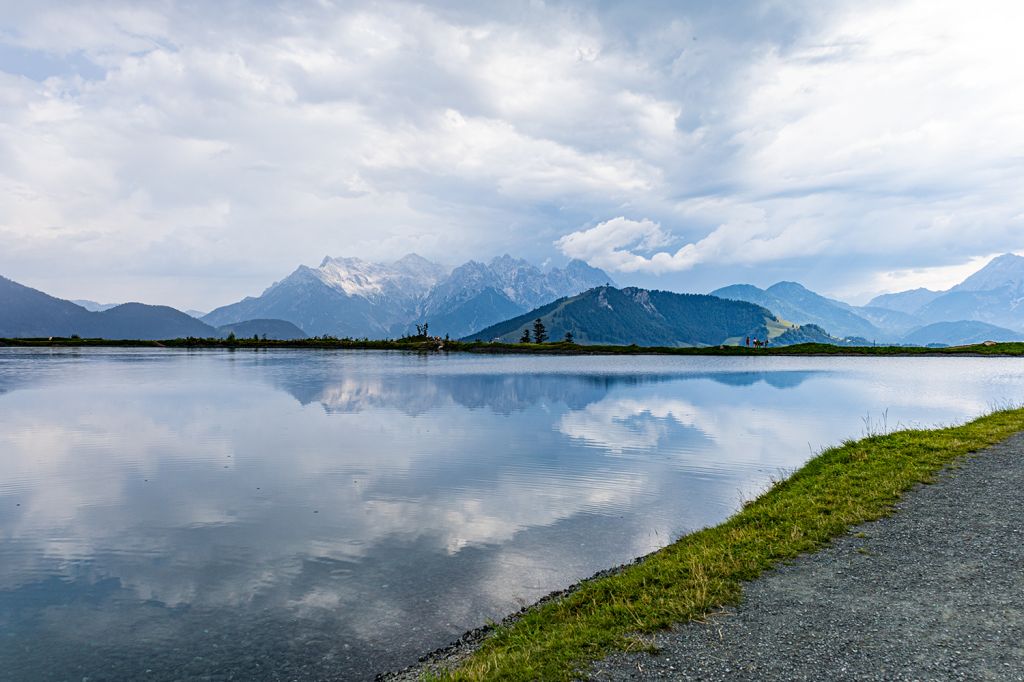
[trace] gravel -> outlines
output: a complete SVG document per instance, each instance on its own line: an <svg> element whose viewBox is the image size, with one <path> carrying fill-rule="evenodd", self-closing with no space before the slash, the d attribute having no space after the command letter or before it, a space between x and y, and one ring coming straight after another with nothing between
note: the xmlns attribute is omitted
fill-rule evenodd
<svg viewBox="0 0 1024 682"><path fill-rule="evenodd" d="M921 487L904 497L894 516L859 527L821 551L781 567L746 585L742 604L709 616L704 622L684 624L650 637L659 653L615 654L589 668L593 680L669 679L716 680L1024 680L1024 435L1018 435L944 471L935 484Z"/></svg>
<svg viewBox="0 0 1024 682"><path fill-rule="evenodd" d="M780 567L745 585L743 604L709 615L704 622L685 623L647 638L659 653L615 654L590 666L591 680L815 680L977 680L1024 681L1024 433L946 469L932 485L921 486L904 497L893 516L858 527L820 551ZM452 644L425 656L404 671L380 674L380 680L420 680L425 672L447 667L470 655L493 630L488 626L468 633ZM541 601L560 598L578 586L572 586ZM526 609L503 620L511 624ZM624 565L596 575L617 573Z"/></svg>

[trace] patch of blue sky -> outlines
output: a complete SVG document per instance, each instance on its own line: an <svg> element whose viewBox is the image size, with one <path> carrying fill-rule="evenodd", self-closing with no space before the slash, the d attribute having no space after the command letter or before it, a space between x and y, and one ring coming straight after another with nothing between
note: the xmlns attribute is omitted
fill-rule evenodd
<svg viewBox="0 0 1024 682"><path fill-rule="evenodd" d="M82 52L75 52L65 55L58 55L47 52L0 43L0 70L10 74L22 76L38 82L54 77L78 76L87 80L102 80L106 74L105 69L91 60Z"/></svg>

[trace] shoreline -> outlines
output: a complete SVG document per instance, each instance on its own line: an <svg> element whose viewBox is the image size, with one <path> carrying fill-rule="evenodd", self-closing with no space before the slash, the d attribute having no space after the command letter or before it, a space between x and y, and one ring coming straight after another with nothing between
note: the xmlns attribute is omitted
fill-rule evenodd
<svg viewBox="0 0 1024 682"><path fill-rule="evenodd" d="M745 586L742 603L658 633L649 640L656 653L640 652L613 654L593 664L589 679L611 682L644 679L698 679L710 682L781 682L795 679L878 680L1024 680L1024 604L1020 568L1024 563L1024 510L1019 503L1019 491L1024 488L1024 432L942 469L933 485L919 485L901 499L894 514L853 528L822 549L775 568Z"/></svg>
<svg viewBox="0 0 1024 682"><path fill-rule="evenodd" d="M380 682L396 681L401 682L418 682L423 679L424 673L434 674L464 660L474 653L486 639L499 628L512 626L532 611L571 595L590 582L617 575L633 566L640 564L662 550L657 550L612 567L602 569L563 588L554 590L542 596L534 602L506 615L498 622L486 624L466 631L449 643L420 656L417 662L398 670L390 670L376 674L374 680Z"/></svg>
<svg viewBox="0 0 1024 682"><path fill-rule="evenodd" d="M404 669L379 673L376 680L463 679L576 679L593 663L617 652L653 652L650 635L697 621L722 608L738 604L747 585L755 579L803 557L813 557L858 526L892 516L905 493L926 484L972 454L1003 442L1024 431L1024 407L997 411L959 425L935 429L898 431L869 437L828 448L719 525L689 533L664 548L555 591L497 623L470 630L450 644L423 655L418 662Z"/></svg>
<svg viewBox="0 0 1024 682"><path fill-rule="evenodd" d="M562 342L539 344L513 344L494 342L470 342L435 339L365 340L318 338L285 341L254 339L210 339L184 338L161 340L121 340L55 338L0 338L0 348L146 348L248 350L369 350L414 353L448 353L540 355L570 356L577 355L647 355L680 356L755 357L763 356L800 357L1024 357L1024 342L983 343L939 348L908 346L841 346L813 343L755 349L743 346L678 347L624 345L586 345Z"/></svg>

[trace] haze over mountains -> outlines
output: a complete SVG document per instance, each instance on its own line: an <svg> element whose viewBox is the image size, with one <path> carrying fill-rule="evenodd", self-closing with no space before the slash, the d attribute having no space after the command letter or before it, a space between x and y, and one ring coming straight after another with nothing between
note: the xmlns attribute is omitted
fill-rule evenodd
<svg viewBox="0 0 1024 682"><path fill-rule="evenodd" d="M73 303L91 312L102 312L115 307L120 304L112 303L99 303L95 301L84 299L77 299L70 301Z"/></svg>
<svg viewBox="0 0 1024 682"><path fill-rule="evenodd" d="M94 311L70 301L58 299L0 276L0 338L67 336L75 335L87 338L158 340L189 337L210 338L226 336L233 331L239 336L265 335L269 338L300 338L305 335L291 324L277 320L253 320L235 328L217 329L173 308L135 303L120 304Z"/></svg>
<svg viewBox="0 0 1024 682"><path fill-rule="evenodd" d="M122 304L116 303L100 303L86 299L74 299L71 302L84 308L89 311L96 312L102 312ZM197 319L206 315L205 312L190 309L181 311L192 317Z"/></svg>
<svg viewBox="0 0 1024 682"><path fill-rule="evenodd" d="M1004 253L959 284L945 291L920 289L878 296L864 306L855 306L814 293L793 282L781 282L763 290L750 285L733 285L712 291L712 295L751 302L767 307L785 320L798 324L816 324L837 337L856 338L879 343L942 344L955 345L989 339L999 341L1024 339L1024 257Z"/></svg>
<svg viewBox="0 0 1024 682"><path fill-rule="evenodd" d="M799 324L814 324L826 329L832 334L839 337L858 337L870 340L878 336L878 329L868 320L854 312L848 305L813 292L794 282L780 282L764 290L749 284L732 285L712 291L711 295L727 299L744 301L755 303L771 310L783 319Z"/></svg>
<svg viewBox="0 0 1024 682"><path fill-rule="evenodd" d="M217 335L217 330L171 307L129 303L98 311L91 311L70 301L58 299L0 276L0 336L11 338L18 337L78 336L117 339L162 339L192 336L204 337Z"/></svg>
<svg viewBox="0 0 1024 682"><path fill-rule="evenodd" d="M919 289L876 297L869 305L887 307L907 313L925 323L953 320L975 320L1019 331L1024 331L1024 257L1013 254L1004 254L992 260L983 268L955 286L945 291L934 291Z"/></svg>
<svg viewBox="0 0 1024 682"><path fill-rule="evenodd" d="M507 255L483 263L472 260L451 271L413 254L391 263L372 263L356 258L327 258L316 268L302 266L259 296L221 307L198 320L172 308L133 303L117 305L64 301L0 277L0 337L70 336L149 339L256 335L283 339L319 335L358 338L394 338L412 332L417 324L429 323L432 335L518 341L526 322L542 317L553 340L570 330L581 343L630 343L660 345L699 345L735 342L737 338L771 336L775 344L809 341L851 343L960 344L1024 339L1024 258L1009 253L1000 257L947 291L916 290L878 296L866 306L855 306L812 292L796 282L780 282L764 289L747 284L730 285L704 295L615 288L606 273L577 260L548 271Z"/></svg>
<svg viewBox="0 0 1024 682"><path fill-rule="evenodd" d="M416 324L428 322L432 334L457 338L549 302L612 281L605 272L574 260L565 267L544 271L526 261L506 255L492 259L489 263L470 261L451 271L412 253L392 263L371 263L358 258L325 258L318 268L301 266L285 279L270 286L262 295L218 308L201 319L215 327L255 318L271 318L291 321L307 334L357 338L399 337L414 330Z"/></svg>

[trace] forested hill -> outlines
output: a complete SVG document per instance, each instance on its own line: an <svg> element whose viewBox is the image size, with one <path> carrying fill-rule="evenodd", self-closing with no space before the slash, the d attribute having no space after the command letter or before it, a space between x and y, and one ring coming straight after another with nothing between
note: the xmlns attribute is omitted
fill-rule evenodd
<svg viewBox="0 0 1024 682"><path fill-rule="evenodd" d="M500 340L504 342L518 342L525 329L531 328L538 317L543 321L551 340L560 340L570 331L576 342L583 344L633 344L651 346L702 346L741 342L747 337L764 339L768 336L770 326L777 328L779 324L772 312L760 306L746 302L727 300L708 295L682 294L633 288L618 289L608 286L594 288L576 296L564 298L468 336L466 340Z"/></svg>

